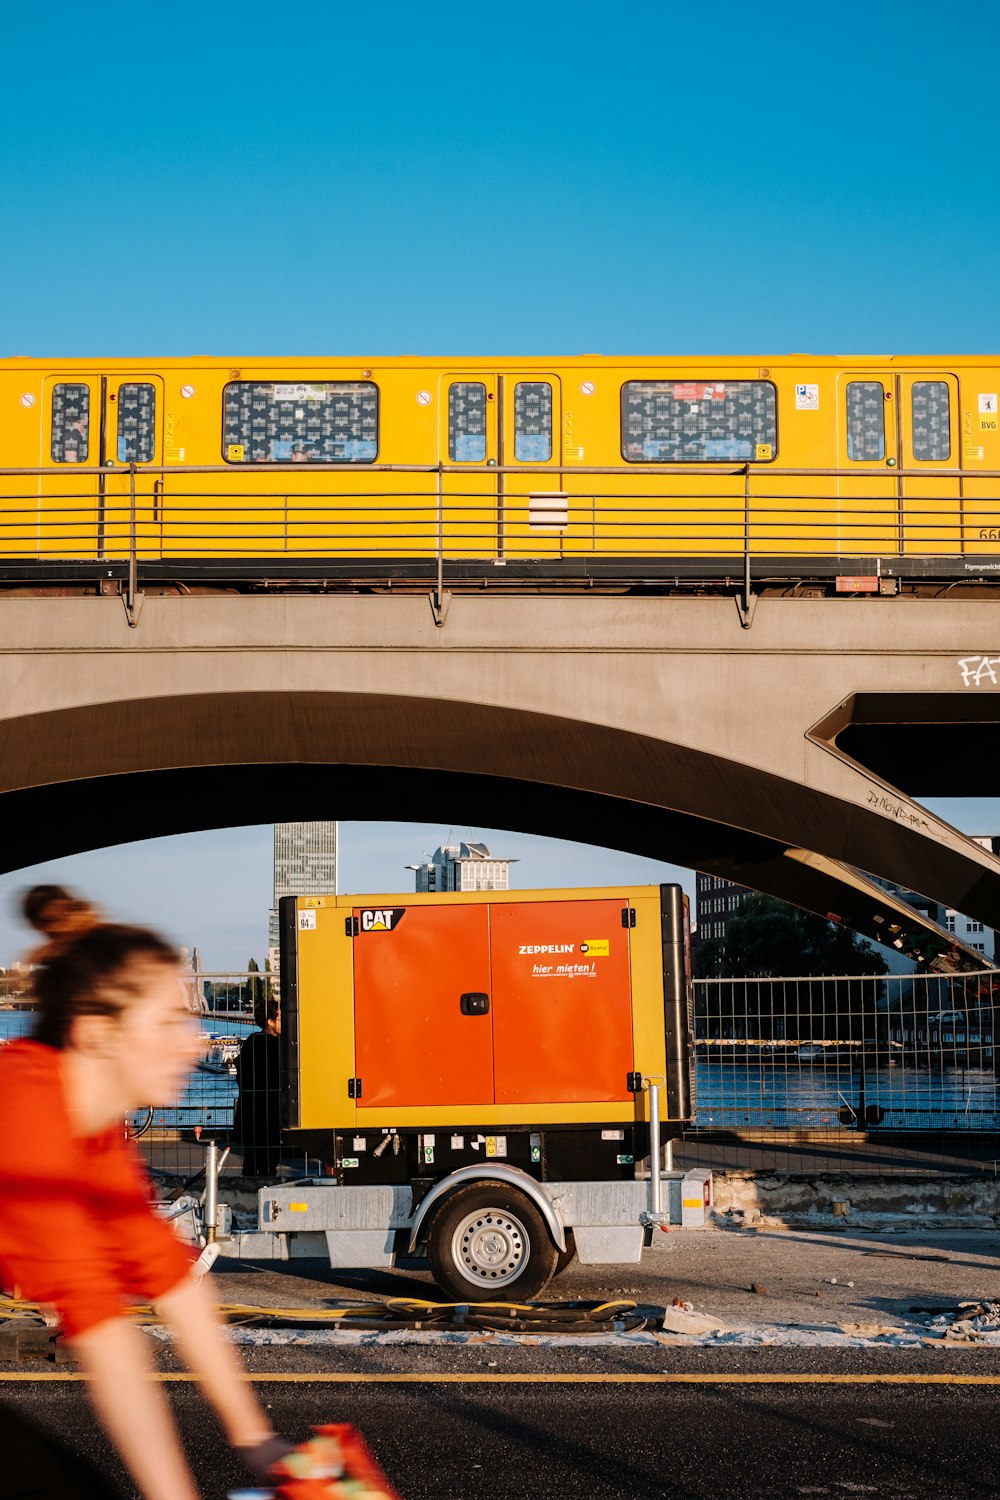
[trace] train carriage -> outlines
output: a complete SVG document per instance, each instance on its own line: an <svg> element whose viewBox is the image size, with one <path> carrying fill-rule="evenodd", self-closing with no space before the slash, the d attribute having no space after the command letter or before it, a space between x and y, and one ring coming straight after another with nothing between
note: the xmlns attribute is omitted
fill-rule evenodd
<svg viewBox="0 0 1000 1500"><path fill-rule="evenodd" d="M436 576L499 584L529 580L671 586L672 581L722 585L745 568L760 579L870 580L863 588L925 578L988 579L1000 572L998 364L988 358L790 357L574 358L521 360L337 359L0 361L0 580L23 585L114 583L129 565L141 580L205 582L425 583Z"/></svg>

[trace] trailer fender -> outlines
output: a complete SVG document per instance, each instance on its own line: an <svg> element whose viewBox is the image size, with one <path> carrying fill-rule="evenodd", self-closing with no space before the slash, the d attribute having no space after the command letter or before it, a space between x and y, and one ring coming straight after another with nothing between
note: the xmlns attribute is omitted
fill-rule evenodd
<svg viewBox="0 0 1000 1500"><path fill-rule="evenodd" d="M528 1174L517 1167L500 1163L462 1167L437 1182L422 1200L414 1216L409 1245L409 1253L414 1253L420 1241L422 1228L431 1210L459 1186L475 1182L502 1182L521 1191L534 1202L543 1216L554 1244L560 1252L566 1253L565 1231L558 1211L540 1184Z"/></svg>

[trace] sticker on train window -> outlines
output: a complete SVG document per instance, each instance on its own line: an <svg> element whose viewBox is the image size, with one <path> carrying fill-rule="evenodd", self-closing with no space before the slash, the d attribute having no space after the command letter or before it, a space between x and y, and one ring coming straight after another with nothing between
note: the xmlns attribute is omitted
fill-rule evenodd
<svg viewBox="0 0 1000 1500"><path fill-rule="evenodd" d="M456 382L449 385L448 406L448 459L453 462L485 462L487 455L486 389L482 382Z"/></svg>
<svg viewBox="0 0 1000 1500"><path fill-rule="evenodd" d="M86 463L89 454L90 388L87 384L63 383L53 386L51 417L51 458L54 463Z"/></svg>
<svg viewBox="0 0 1000 1500"><path fill-rule="evenodd" d="M622 386L621 450L626 462L679 463L767 461L777 453L777 402L775 385L770 381L636 380Z"/></svg>
<svg viewBox="0 0 1000 1500"><path fill-rule="evenodd" d="M546 382L519 382L515 384L514 409L514 455L517 462L548 462L552 456L552 387Z"/></svg>
<svg viewBox="0 0 1000 1500"><path fill-rule="evenodd" d="M117 406L117 458L120 463L151 463L155 456L155 432L156 402L154 385L147 383L124 383L119 387Z"/></svg>
<svg viewBox="0 0 1000 1500"><path fill-rule="evenodd" d="M869 381L848 382L846 393L847 447L849 461L877 461L885 458L884 390L881 382Z"/></svg>
<svg viewBox="0 0 1000 1500"><path fill-rule="evenodd" d="M377 458L379 433L379 388L371 382L284 382L238 381L225 385L223 451L228 463L286 463L331 464L370 463Z"/></svg>
<svg viewBox="0 0 1000 1500"><path fill-rule="evenodd" d="M950 412L949 388L946 381L914 381L911 392L911 414L912 454L915 461L942 462L949 459L951 451Z"/></svg>

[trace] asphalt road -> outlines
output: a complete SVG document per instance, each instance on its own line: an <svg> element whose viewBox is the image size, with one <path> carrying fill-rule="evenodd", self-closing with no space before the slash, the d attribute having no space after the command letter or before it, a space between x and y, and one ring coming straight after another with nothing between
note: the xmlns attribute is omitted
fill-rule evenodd
<svg viewBox="0 0 1000 1500"><path fill-rule="evenodd" d="M1000 1443L996 1436L1000 1347L832 1347L641 1345L550 1347L480 1343L260 1345L243 1352L279 1432L299 1440L313 1423L356 1421L404 1500L583 1500L661 1497L861 1497L865 1500L948 1500L1000 1494ZM554 1297L630 1297L655 1309L680 1296L734 1329L760 1321L785 1336L808 1338L814 1330L873 1321L890 1329L912 1324L913 1308L954 1308L963 1298L996 1296L1000 1234L930 1230L902 1235L721 1233L671 1234L636 1267L571 1268L552 1287ZM345 1275L314 1261L255 1267L221 1261L212 1278L222 1299L257 1306L329 1308L348 1296L433 1295L424 1267ZM63 1439L128 1494L128 1486L90 1416L83 1385L64 1368L0 1367L0 1435L4 1408L23 1413ZM168 1385L205 1500L217 1500L247 1483L192 1383L181 1378ZM10 1443L0 1463L0 1500L30 1499L13 1487ZM156 1353L164 1375L181 1373L168 1348Z"/></svg>
<svg viewBox="0 0 1000 1500"><path fill-rule="evenodd" d="M1000 1358L966 1351L943 1360L896 1355L845 1359L841 1350L803 1362L801 1354L685 1351L668 1359L610 1353L577 1357L549 1373L522 1350L465 1351L454 1351L433 1370L388 1371L356 1349L350 1361L310 1358L253 1358L255 1370L280 1377L261 1386L279 1431L300 1438L311 1423L345 1419L358 1424L404 1500L535 1500L548 1495L575 1499L646 1500L655 1497L716 1497L731 1490L750 1497L824 1496L953 1500L1000 1494L1000 1448L994 1434ZM0 1405L25 1412L71 1445L128 1492L94 1425L80 1384L60 1381L1 1387ZM202 1493L213 1500L246 1483L191 1384L170 1387ZM937 1382L944 1375L992 1381L988 1384L920 1384L921 1375ZM347 1380L330 1384L331 1365ZM781 1383L762 1383L761 1376L786 1377Z"/></svg>

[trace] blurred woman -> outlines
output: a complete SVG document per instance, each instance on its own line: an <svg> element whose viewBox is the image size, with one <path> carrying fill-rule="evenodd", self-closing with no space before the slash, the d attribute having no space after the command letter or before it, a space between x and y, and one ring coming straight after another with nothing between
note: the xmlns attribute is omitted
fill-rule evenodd
<svg viewBox="0 0 1000 1500"><path fill-rule="evenodd" d="M206 1282L192 1273L192 1256L150 1206L151 1188L134 1147L124 1139L125 1114L152 1101L167 1103L178 1097L200 1048L198 1022L188 1008L177 953L155 933L142 928L92 923L89 930L52 944L33 976L37 1013L33 1035L0 1048L0 1281L24 1297L56 1307L69 1346L87 1374L92 1403L145 1500L196 1500L197 1493L162 1386L153 1379L147 1338L127 1316L130 1298L150 1299L175 1334L180 1354L197 1376L231 1443L244 1454L250 1471L261 1476L286 1447L276 1437L226 1336Z"/></svg>

